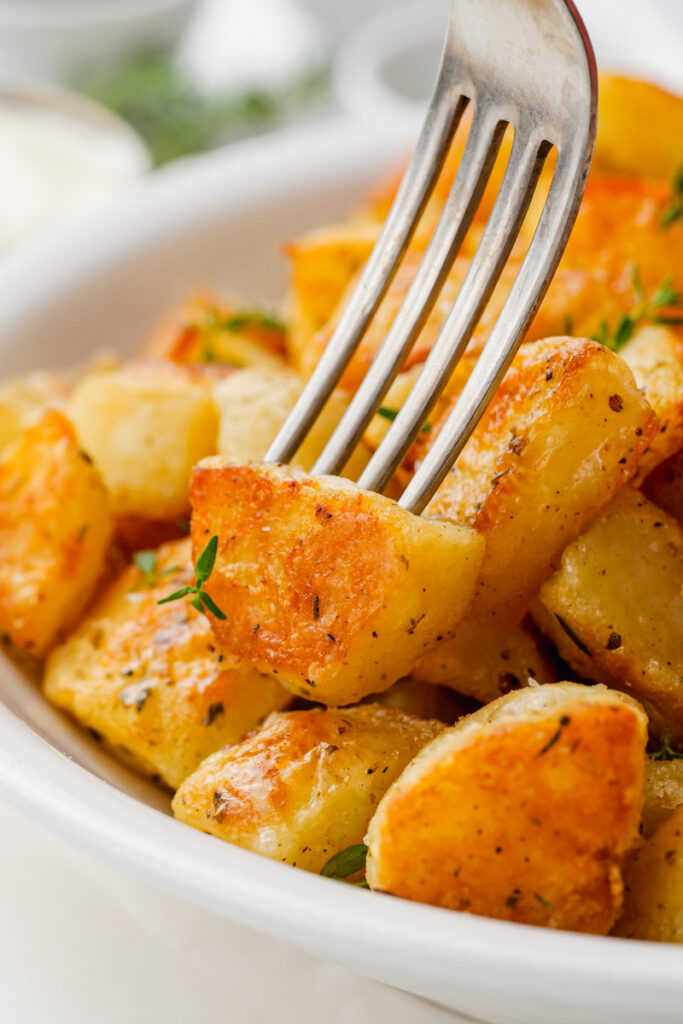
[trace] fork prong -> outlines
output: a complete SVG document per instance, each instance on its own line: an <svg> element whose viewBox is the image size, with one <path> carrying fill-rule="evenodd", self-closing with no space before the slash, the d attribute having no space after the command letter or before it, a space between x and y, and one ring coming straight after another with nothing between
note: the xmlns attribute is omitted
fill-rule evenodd
<svg viewBox="0 0 683 1024"><path fill-rule="evenodd" d="M561 153L545 204L531 243L501 312L486 344L452 411L417 472L406 488L399 502L401 506L418 515L423 511L457 459L500 383L531 323L556 268L575 217L582 190L577 188L573 179L578 171Z"/></svg>
<svg viewBox="0 0 683 1024"><path fill-rule="evenodd" d="M521 128L516 130L511 153L498 196L476 252L454 304L419 377L389 431L360 478L359 483L363 488L382 492L416 437L439 395L447 383L475 328L498 280L517 236L537 183L540 172L550 147L538 137L534 140Z"/></svg>
<svg viewBox="0 0 683 1024"><path fill-rule="evenodd" d="M475 108L470 132L456 176L436 229L407 294L379 351L345 414L312 470L315 474L338 473L345 465L418 337L447 277L478 207L496 157L507 124L495 107L484 105L481 109Z"/></svg>
<svg viewBox="0 0 683 1024"><path fill-rule="evenodd" d="M396 271L433 189L453 138L469 100L453 83L450 66L443 63L426 120L381 234L350 301L316 368L296 404L265 457L266 462L288 462L297 450L308 430L314 423L357 348Z"/></svg>

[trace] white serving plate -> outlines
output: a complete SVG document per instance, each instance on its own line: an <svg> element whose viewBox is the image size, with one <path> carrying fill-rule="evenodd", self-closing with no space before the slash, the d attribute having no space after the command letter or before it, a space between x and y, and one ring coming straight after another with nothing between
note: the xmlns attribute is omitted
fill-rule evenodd
<svg viewBox="0 0 683 1024"><path fill-rule="evenodd" d="M94 742L43 701L34 685L5 659L0 664L0 792L25 811L77 844L97 851L165 889L228 918L259 929L377 979L495 1024L670 1024L683 1021L683 951L677 947L559 933L440 910L348 887L262 858L180 825L169 816L167 797L113 762ZM37 367L66 365L105 345L132 353L159 312L193 286L228 285L253 296L275 299L283 293L287 273L280 243L303 229L337 218L406 151L406 139L341 122L263 138L186 164L157 177L89 224L61 232L16 254L0 266L0 370L3 375Z"/></svg>

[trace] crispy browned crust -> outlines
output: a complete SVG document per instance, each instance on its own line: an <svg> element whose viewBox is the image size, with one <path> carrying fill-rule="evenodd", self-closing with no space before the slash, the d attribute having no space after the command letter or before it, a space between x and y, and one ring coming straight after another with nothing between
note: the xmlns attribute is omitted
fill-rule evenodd
<svg viewBox="0 0 683 1024"><path fill-rule="evenodd" d="M225 840L310 871L319 871L330 857L347 846L361 842L377 802L412 757L444 727L441 722L423 720L396 709L369 705L349 709L299 711L271 716L261 731L237 745L210 756L180 788L173 802L174 814L182 821Z"/></svg>
<svg viewBox="0 0 683 1024"><path fill-rule="evenodd" d="M383 798L368 831L368 877L371 887L417 901L507 920L594 933L607 933L621 906L620 860L636 837L642 802L646 717L636 702L608 690L564 683L509 694L464 720L427 746Z"/></svg>
<svg viewBox="0 0 683 1024"><path fill-rule="evenodd" d="M294 692L328 704L346 704L387 688L414 667L424 651L450 632L468 604L481 557L482 541L470 528L411 515L386 498L334 477L309 477L283 466L234 466L222 459L210 459L197 466L192 480L192 532L196 556L213 534L219 536L218 557L207 590L227 617L225 621L212 620L216 636L228 652L263 671L273 671Z"/></svg>
<svg viewBox="0 0 683 1024"><path fill-rule="evenodd" d="M0 464L0 558L3 568L0 578L0 630L11 643L40 658L77 621L104 570L107 552L113 530L113 523L108 497L97 469L80 449L72 426L60 412L47 411L37 425L30 428L7 449Z"/></svg>

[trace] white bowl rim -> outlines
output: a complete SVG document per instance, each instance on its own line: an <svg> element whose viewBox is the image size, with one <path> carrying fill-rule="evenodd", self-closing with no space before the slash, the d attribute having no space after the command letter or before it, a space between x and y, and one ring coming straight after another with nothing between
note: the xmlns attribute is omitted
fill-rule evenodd
<svg viewBox="0 0 683 1024"><path fill-rule="evenodd" d="M195 5L198 0L102 0L96 3L90 0L63 0L58 4L49 4L42 0L0 0L0 25L6 28L36 28L40 30L58 26L83 25L103 25L128 21L134 22L156 16L164 17Z"/></svg>
<svg viewBox="0 0 683 1024"><path fill-rule="evenodd" d="M356 889L273 862L189 829L125 794L74 762L0 701L0 794L50 828L125 866L147 880L222 915L334 958L342 945L345 959L360 968L368 960L388 963L410 955L411 968L425 978L475 980L492 990L530 992L556 998L559 984L571 1005L612 1008L645 1003L657 993L657 1012L679 1013L683 1002L682 952L677 946L575 934L507 923L422 905ZM180 230L211 203L210 187L219 187L236 204L242 195L273 182L270 167L278 167L278 187L301 188L302 167L309 176L324 167L343 169L367 161L367 146L378 145L377 129L344 121L264 136L191 161L151 179L102 214L24 247L0 264L0 293L4 306L0 337L7 336L33 306L60 293L67 281L102 273L141 237ZM191 216L183 205L192 195L197 204ZM0 673L13 671L5 658Z"/></svg>

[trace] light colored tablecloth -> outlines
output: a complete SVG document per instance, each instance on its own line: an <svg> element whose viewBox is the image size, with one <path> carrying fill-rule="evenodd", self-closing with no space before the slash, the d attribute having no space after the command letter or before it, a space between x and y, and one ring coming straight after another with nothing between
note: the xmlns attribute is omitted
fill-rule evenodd
<svg viewBox="0 0 683 1024"><path fill-rule="evenodd" d="M287 945L226 922L134 880L105 863L74 849L0 802L0 1019L3 1024L260 1024L380 1024L459 1024L460 1019L448 1012L304 954Z"/></svg>

